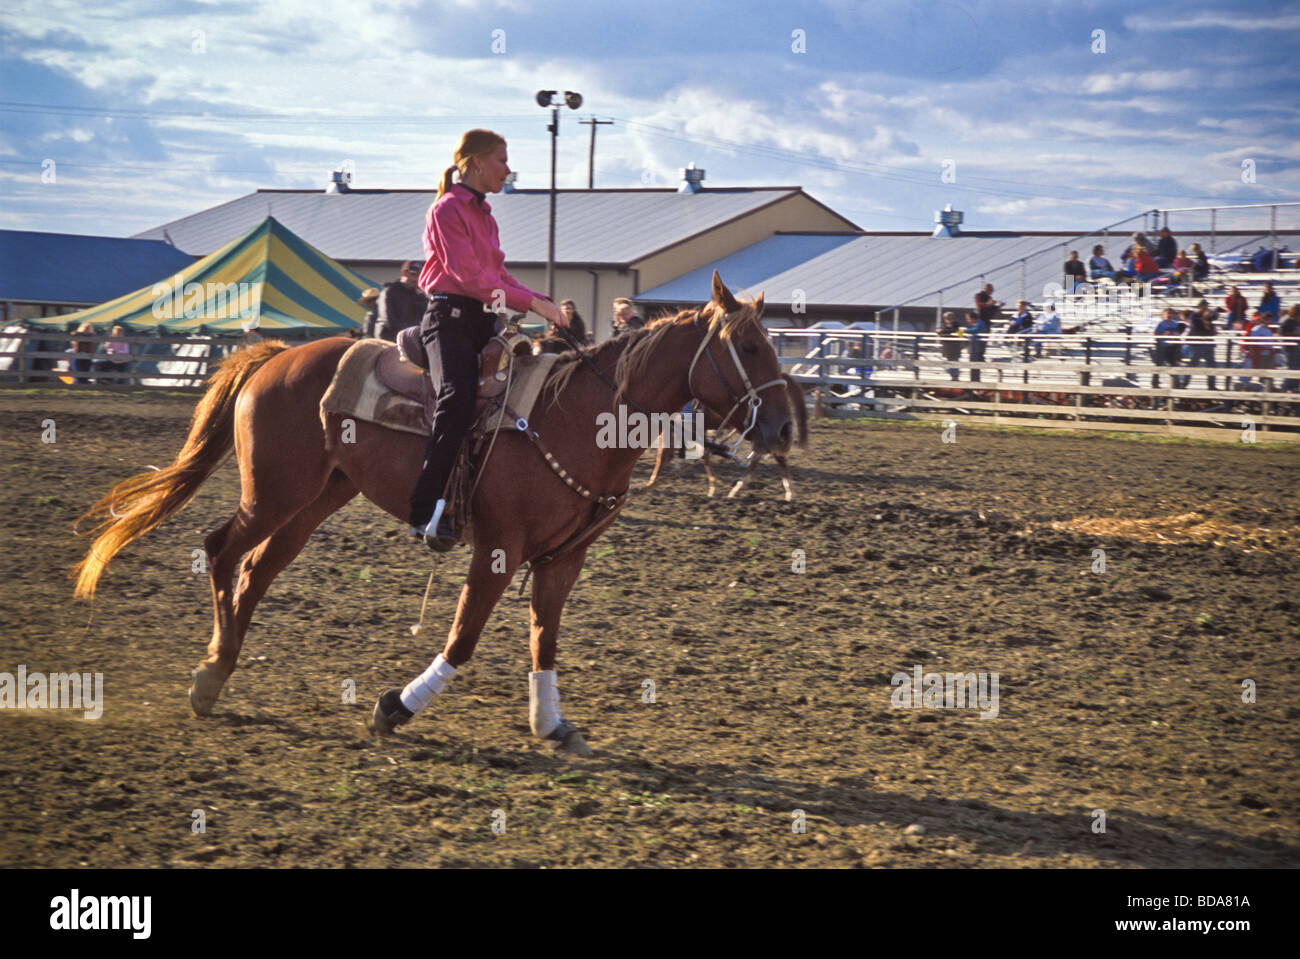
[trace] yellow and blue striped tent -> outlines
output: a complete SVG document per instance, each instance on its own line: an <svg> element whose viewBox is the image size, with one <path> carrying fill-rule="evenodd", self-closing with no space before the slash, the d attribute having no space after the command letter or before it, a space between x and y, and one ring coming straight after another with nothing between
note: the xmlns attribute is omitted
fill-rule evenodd
<svg viewBox="0 0 1300 959"><path fill-rule="evenodd" d="M119 324L133 331L160 330L176 333L239 333L253 327L268 333L293 331L332 334L360 326L363 312L357 301L370 282L312 247L270 216L255 228L170 277L109 302L74 313L28 320L34 325L61 327L71 322L88 322L99 328Z"/></svg>

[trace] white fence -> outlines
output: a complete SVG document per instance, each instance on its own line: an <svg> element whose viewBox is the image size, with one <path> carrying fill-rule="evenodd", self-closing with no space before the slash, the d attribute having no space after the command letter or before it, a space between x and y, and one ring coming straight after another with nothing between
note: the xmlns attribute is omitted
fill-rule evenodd
<svg viewBox="0 0 1300 959"><path fill-rule="evenodd" d="M784 366L826 405L844 414L917 419L943 419L958 413L977 421L1089 429L1132 430L1229 439L1245 428L1278 440L1300 439L1300 338L1251 339L1245 354L1241 334L1199 339L1164 338L1167 354L1156 363L1156 338L1149 334L983 335L984 356L976 362L969 359L970 338L884 331L821 331L774 329L769 331ZM962 358L949 360L940 350L944 343L963 346ZM1242 363L1262 360L1266 348L1269 365L1256 368ZM1184 352L1199 354L1193 367L1183 359Z"/></svg>

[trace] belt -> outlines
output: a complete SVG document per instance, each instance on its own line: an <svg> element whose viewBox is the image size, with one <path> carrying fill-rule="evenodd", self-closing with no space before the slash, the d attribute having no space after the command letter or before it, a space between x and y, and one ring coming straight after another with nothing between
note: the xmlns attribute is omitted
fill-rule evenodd
<svg viewBox="0 0 1300 959"><path fill-rule="evenodd" d="M487 313L487 307L480 301L474 298L462 295L435 291L429 294L429 300L442 300L455 305L470 308L476 308Z"/></svg>

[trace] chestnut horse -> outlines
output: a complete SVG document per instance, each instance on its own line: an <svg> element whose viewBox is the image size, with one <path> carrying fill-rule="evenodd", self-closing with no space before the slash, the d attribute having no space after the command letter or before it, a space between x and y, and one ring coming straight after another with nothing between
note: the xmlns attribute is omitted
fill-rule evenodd
<svg viewBox="0 0 1300 959"><path fill-rule="evenodd" d="M748 461L748 468L728 494L727 498L734 498L751 478L763 456L769 453L773 455L781 472L785 502L793 501L793 489L790 472L784 450L769 450L756 438L751 438L752 449ZM797 444L802 450L807 448L807 414L802 387L792 374L783 373L782 377L786 383L786 398L797 426ZM659 439L656 461L651 475L642 488L649 489L658 484L664 467L677 451L669 449L662 434ZM717 478L712 467L709 445L717 444L706 444L702 457L709 483L707 496L712 497L717 490ZM705 413L704 422L706 431L722 431L723 425L715 414ZM732 430L733 436L738 430Z"/></svg>
<svg viewBox="0 0 1300 959"><path fill-rule="evenodd" d="M535 689L530 704L533 733L570 752L586 756L590 751L573 725L559 717L554 677L558 631L564 604L581 571L588 547L618 515L642 448L613 448L598 439L598 418L625 404L644 413L669 414L694 398L720 418L736 408L746 409L752 434L771 450L789 448L792 425L776 354L760 322L764 298L738 303L715 271L712 300L699 311L685 311L653 330L636 330L558 361L526 433L500 433L473 496L469 571L445 648L433 666L453 672L470 659L490 613L523 562L534 571L531 599L532 679L549 670L549 687L540 713ZM234 353L218 368L195 411L186 443L171 465L118 483L81 518L102 517L91 550L75 569L77 596L90 599L107 564L121 549L183 508L234 447L240 469L241 499L236 514L205 538L214 607L214 635L194 674L189 696L195 714L208 715L235 667L254 608L278 573L296 557L320 523L359 493L405 523L410 492L421 469L425 438L356 420L354 442L340 442L341 417L333 413L323 427L320 402L352 340L340 336L290 348L268 340ZM371 728L383 734L393 731L392 711L376 705ZM396 691L387 690L379 703L390 702Z"/></svg>

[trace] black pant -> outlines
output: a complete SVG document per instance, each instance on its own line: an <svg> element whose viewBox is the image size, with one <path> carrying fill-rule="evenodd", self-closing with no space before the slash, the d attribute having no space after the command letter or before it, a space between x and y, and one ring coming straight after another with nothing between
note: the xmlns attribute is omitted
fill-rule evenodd
<svg viewBox="0 0 1300 959"><path fill-rule="evenodd" d="M969 358L972 363L980 363L984 362L985 356L986 344L981 340L972 338L970 343L969 352ZM972 369L970 373L970 382L977 382L981 380L981 371L978 369Z"/></svg>
<svg viewBox="0 0 1300 959"><path fill-rule="evenodd" d="M477 301L465 297L435 294L430 299L420 330L429 363L431 377L436 397L432 433L427 443L422 472L410 499L410 523L422 527L431 518L438 499L443 497L455 459L472 422L476 396L479 354L494 335L495 316Z"/></svg>

